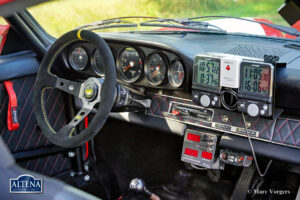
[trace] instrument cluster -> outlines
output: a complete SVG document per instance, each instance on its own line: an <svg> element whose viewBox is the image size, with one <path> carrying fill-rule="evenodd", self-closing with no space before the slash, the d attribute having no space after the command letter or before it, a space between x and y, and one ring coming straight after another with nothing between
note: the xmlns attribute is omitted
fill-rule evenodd
<svg viewBox="0 0 300 200"><path fill-rule="evenodd" d="M173 53L144 47L129 46L117 44L110 44L110 46L116 61L117 75L118 80L127 84L132 84L138 86L155 87L171 89L176 89L181 88L184 84L186 76L186 70L182 61L178 56ZM92 44L86 43L78 43L69 48L68 48L65 54L65 62L70 69L82 74L99 77L104 76L103 70L104 70L101 54L99 52Z"/></svg>

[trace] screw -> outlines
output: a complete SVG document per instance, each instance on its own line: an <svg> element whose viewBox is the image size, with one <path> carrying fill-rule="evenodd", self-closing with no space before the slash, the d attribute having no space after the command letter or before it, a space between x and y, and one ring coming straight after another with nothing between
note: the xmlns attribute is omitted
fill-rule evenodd
<svg viewBox="0 0 300 200"><path fill-rule="evenodd" d="M71 177L74 177L75 176L75 172L73 171L71 171L70 174Z"/></svg>
<svg viewBox="0 0 300 200"><path fill-rule="evenodd" d="M72 85L69 85L68 89L71 91L75 90L74 89L74 85L70 84Z"/></svg>
<svg viewBox="0 0 300 200"><path fill-rule="evenodd" d="M89 166L90 165L86 164L84 166L85 171L89 171Z"/></svg>
<svg viewBox="0 0 300 200"><path fill-rule="evenodd" d="M86 182L90 180L90 176L89 175L85 175L84 178L84 179Z"/></svg>
<svg viewBox="0 0 300 200"><path fill-rule="evenodd" d="M68 152L68 156L71 158L75 157L76 153L75 155L75 152Z"/></svg>

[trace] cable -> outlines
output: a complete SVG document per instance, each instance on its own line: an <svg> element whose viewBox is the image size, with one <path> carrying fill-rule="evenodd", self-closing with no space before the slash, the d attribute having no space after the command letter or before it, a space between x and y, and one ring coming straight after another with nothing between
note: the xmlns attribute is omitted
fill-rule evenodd
<svg viewBox="0 0 300 200"><path fill-rule="evenodd" d="M207 170L207 168L196 166L198 165L191 164L191 165L194 169L201 170Z"/></svg>
<svg viewBox="0 0 300 200"><path fill-rule="evenodd" d="M256 168L258 172L261 177L264 177L267 173L271 164L272 164L272 160L270 160L266 168L265 169L264 173L261 173L261 171L258 164L256 157L256 156L252 143L250 136L248 132L248 131L245 118L243 111L242 114L244 125L246 132L247 136L250 146L254 160Z"/></svg>

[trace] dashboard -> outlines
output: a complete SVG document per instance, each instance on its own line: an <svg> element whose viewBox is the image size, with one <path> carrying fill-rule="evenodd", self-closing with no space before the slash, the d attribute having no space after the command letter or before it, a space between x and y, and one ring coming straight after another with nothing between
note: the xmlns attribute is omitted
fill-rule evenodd
<svg viewBox="0 0 300 200"><path fill-rule="evenodd" d="M158 33L106 33L101 35L109 45L115 59L118 84L137 89L152 101L151 105L145 112L117 113L112 113L111 116L128 122L165 130L185 137L185 141L188 140L186 130L193 130L197 136L197 130L203 130L199 136L203 137L203 132L209 133L234 136L246 139L246 127L250 136L255 141L262 142L261 154L290 161L300 163L292 158L292 150L300 150L300 106L297 102L300 94L300 62L298 45L295 41L272 38L237 35ZM93 44L80 42L66 48L62 56L62 60L69 71L88 77L92 76L103 77L103 68L100 55ZM277 151L268 152L263 150L266 144L275 145ZM231 141L227 147L231 149L235 146ZM218 153L206 150L209 155ZM266 59L266 55L278 60ZM236 150L246 147L243 145ZM213 139L216 143L220 139ZM215 163L210 163L211 167Z"/></svg>

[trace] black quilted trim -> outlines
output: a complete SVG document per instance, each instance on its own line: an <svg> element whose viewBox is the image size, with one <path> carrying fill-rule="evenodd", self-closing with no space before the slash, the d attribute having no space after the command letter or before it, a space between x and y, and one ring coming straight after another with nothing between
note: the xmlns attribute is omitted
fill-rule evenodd
<svg viewBox="0 0 300 200"><path fill-rule="evenodd" d="M43 135L38 127L36 117L34 112L33 91L35 80L35 76L28 76L28 77L12 80L14 89L17 95L18 103L19 122L20 124L18 130L10 132L7 128L7 121L8 96L4 84L0 82L0 134L7 145L12 152L20 152L25 150L34 149L50 145L49 141ZM51 176L60 172L70 167L70 163L69 158L67 158L62 154L58 154L47 157L23 162L19 164L28 169L45 174L46 175ZM65 107L62 93L56 90L47 90L45 97L46 107L49 123L58 131L66 122ZM48 170L49 166L54 170Z"/></svg>
<svg viewBox="0 0 300 200"><path fill-rule="evenodd" d="M277 121L275 129L275 132L272 140L277 143L291 145L300 147L300 121L298 120L291 119L287 118L279 118Z"/></svg>

